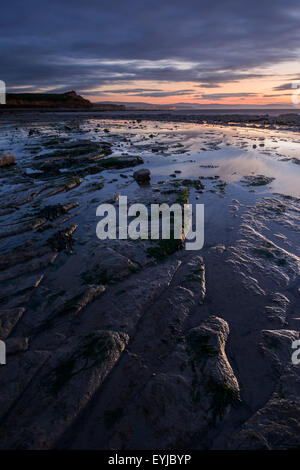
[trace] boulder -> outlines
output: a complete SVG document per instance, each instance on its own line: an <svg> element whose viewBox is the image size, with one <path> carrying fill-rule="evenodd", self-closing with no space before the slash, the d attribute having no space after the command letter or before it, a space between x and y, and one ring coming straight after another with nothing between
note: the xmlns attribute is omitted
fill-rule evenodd
<svg viewBox="0 0 300 470"><path fill-rule="evenodd" d="M133 176L136 181L140 184L146 184L150 182L151 174L149 169L144 168L134 172Z"/></svg>
<svg viewBox="0 0 300 470"><path fill-rule="evenodd" d="M144 380L145 384L135 395L134 400L123 409L123 413L115 424L109 444L111 448L160 448L169 449L188 446L196 436L207 434L209 428L219 425L226 418L232 406L237 406L240 400L239 395L239 385L225 353L225 347L229 331L229 326L222 318L211 316L198 327L188 331L168 354L163 354L161 342L156 345L156 352L160 358L161 368L156 368L154 373L141 368L139 372L139 381ZM177 309L177 314L184 314L189 294L184 292L174 300L173 313ZM172 334L168 340L165 336L165 345L172 340ZM160 310L164 312L164 319L167 312L167 307ZM147 442L142 440L146 434ZM138 434L133 430L138 429Z"/></svg>

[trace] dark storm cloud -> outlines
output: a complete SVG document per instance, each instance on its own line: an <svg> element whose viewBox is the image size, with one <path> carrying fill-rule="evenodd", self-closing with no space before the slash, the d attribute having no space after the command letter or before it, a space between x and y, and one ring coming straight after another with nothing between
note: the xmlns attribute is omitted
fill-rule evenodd
<svg viewBox="0 0 300 470"><path fill-rule="evenodd" d="M107 89L103 90L103 94L118 94L120 93L135 94L147 92L156 92L157 90L158 89L139 88L134 88L136 89L131 88L125 89L127 88L123 88L119 89Z"/></svg>
<svg viewBox="0 0 300 470"><path fill-rule="evenodd" d="M192 91L191 90L187 90L185 91L180 91L168 92L162 91L150 92L136 93L135 96L152 97L165 97L178 96L191 95Z"/></svg>
<svg viewBox="0 0 300 470"><path fill-rule="evenodd" d="M289 96L290 98L290 94L288 93L285 93L281 94L264 94L263 97L268 98L278 98L284 96Z"/></svg>
<svg viewBox="0 0 300 470"><path fill-rule="evenodd" d="M293 88L292 85L294 80L288 83L283 84L279 86L273 87L273 90L276 91L282 91L291 90ZM299 81L300 83L300 80L298 80Z"/></svg>
<svg viewBox="0 0 300 470"><path fill-rule="evenodd" d="M252 67L262 67L296 57L299 45L299 24L300 12L298 0L262 0L255 2L240 0L216 0L212 3L202 0L150 0L146 1L134 0L79 0L26 0L12 0L1 5L0 37L1 79L6 81L8 87L31 85L35 87L48 87L63 91L73 88L83 92L102 85L123 84L132 80L185 81L197 82L201 87L218 86L223 83L254 76L246 72ZM158 91L148 93L164 93Z"/></svg>
<svg viewBox="0 0 300 470"><path fill-rule="evenodd" d="M208 99L213 101L220 100L226 98L243 98L251 96L257 96L257 94L255 93L215 93L213 94L202 94L202 98L204 99Z"/></svg>
<svg viewBox="0 0 300 470"><path fill-rule="evenodd" d="M189 95L194 92L192 89L172 91L167 92L154 89L129 89L123 88L125 89L119 89L103 90L96 93L101 96L105 96L113 94L121 94L119 93L125 94L129 96L154 97L166 97L170 96ZM95 95L96 92L90 91L88 92L84 92L85 95Z"/></svg>

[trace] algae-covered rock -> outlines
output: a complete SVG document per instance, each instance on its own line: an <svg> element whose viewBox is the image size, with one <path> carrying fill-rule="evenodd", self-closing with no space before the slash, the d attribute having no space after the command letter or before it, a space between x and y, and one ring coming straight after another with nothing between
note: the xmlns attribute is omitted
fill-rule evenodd
<svg viewBox="0 0 300 470"><path fill-rule="evenodd" d="M6 154L5 152L1 152L3 153L0 153L0 167L4 167L14 165L16 162L16 158L14 154Z"/></svg>

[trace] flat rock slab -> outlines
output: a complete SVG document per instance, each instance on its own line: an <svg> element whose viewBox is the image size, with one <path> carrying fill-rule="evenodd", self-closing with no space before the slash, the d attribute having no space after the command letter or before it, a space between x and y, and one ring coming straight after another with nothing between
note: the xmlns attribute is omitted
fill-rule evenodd
<svg viewBox="0 0 300 470"><path fill-rule="evenodd" d="M44 351L29 351L25 353L12 357L8 357L6 365L0 368L0 386L2 391L0 398L0 418L4 415L20 397L25 389L37 372L47 359L49 357L49 353Z"/></svg>
<svg viewBox="0 0 300 470"><path fill-rule="evenodd" d="M4 310L0 310L0 339L4 340L5 339L9 336L15 326L22 316L25 310L25 308L21 307L12 309Z"/></svg>
<svg viewBox="0 0 300 470"><path fill-rule="evenodd" d="M37 287L40 283L42 280L44 276L44 274L36 274L38 275L34 275L23 277L25 278L20 278L14 282L10 282L7 286L3 286L0 290L0 298L7 298L18 293L19 292L25 291L28 289L33 289Z"/></svg>
<svg viewBox="0 0 300 470"><path fill-rule="evenodd" d="M128 336L114 331L96 331L88 335L76 338L71 338L60 348L53 353L51 359L46 363L36 378L27 389L10 415L4 426L15 432L7 434L1 430L0 447L4 448L29 449L49 449L59 437L74 420L90 400L109 372L118 360L128 341ZM6 392L2 398L3 406L8 410L8 396ZM19 395L24 388L24 380L17 390L14 390L14 396ZM15 369L14 382L20 381L20 377L16 373L20 373L20 369ZM21 358L17 364L22 365ZM12 403L12 394L10 394L10 402Z"/></svg>

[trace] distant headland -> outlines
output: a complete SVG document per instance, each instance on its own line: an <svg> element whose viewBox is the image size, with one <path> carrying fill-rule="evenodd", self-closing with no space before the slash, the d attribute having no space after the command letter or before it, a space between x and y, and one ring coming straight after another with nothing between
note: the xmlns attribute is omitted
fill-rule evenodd
<svg viewBox="0 0 300 470"><path fill-rule="evenodd" d="M95 109L103 111L120 110L126 110L125 106L116 104L98 103L95 105L75 92L75 90L60 94L48 93L8 93L6 96L6 104L0 106L0 110L13 108L14 109L62 109L83 109L90 110Z"/></svg>

